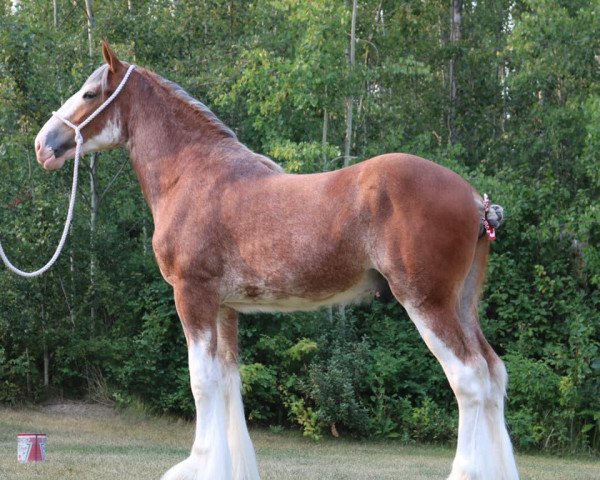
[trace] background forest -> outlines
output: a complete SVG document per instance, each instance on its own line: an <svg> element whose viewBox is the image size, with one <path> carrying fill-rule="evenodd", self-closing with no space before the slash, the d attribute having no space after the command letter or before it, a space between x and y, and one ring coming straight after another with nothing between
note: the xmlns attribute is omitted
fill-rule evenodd
<svg viewBox="0 0 600 480"><path fill-rule="evenodd" d="M212 109L252 149L267 154L292 173L330 170L388 151L416 153L453 169L506 208L508 219L492 249L487 286L481 307L483 329L494 348L505 359L510 377L507 406L508 429L520 449L600 452L600 202L600 3L596 0L228 0L0 1L0 7L0 236L10 257L22 268L37 268L47 260L56 245L65 216L72 171L45 172L36 164L32 142L42 124L100 63L100 38L106 38L122 58L143 65L178 83ZM39 402L52 397L84 397L186 416L194 415L187 370L185 343L168 286L161 279L151 251L152 220L124 150L87 157L74 222L64 254L52 270L37 280L24 280L0 270L0 403ZM300 429L313 438L333 434L432 442L453 439L457 421L455 402L441 369L398 304L374 304L300 314L243 316L241 328L242 366L246 412L252 423Z"/></svg>

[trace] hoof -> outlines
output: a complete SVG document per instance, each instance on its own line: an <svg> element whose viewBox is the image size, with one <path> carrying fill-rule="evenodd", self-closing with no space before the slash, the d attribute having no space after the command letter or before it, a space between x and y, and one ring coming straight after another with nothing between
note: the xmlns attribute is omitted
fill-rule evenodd
<svg viewBox="0 0 600 480"><path fill-rule="evenodd" d="M189 458L181 462L170 469L161 477L161 480L232 480L232 473L225 468L206 468L206 466L201 466L202 463L192 457Z"/></svg>
<svg viewBox="0 0 600 480"><path fill-rule="evenodd" d="M490 465L488 469L484 472L485 468L479 468L467 465L460 467L454 466L451 473L447 480L519 480L518 474L516 471L516 467L512 472L502 468L498 468L494 465Z"/></svg>
<svg viewBox="0 0 600 480"><path fill-rule="evenodd" d="M183 461L169 469L161 478L161 480L198 480L202 477L197 476L197 472L193 465L193 463L190 458Z"/></svg>

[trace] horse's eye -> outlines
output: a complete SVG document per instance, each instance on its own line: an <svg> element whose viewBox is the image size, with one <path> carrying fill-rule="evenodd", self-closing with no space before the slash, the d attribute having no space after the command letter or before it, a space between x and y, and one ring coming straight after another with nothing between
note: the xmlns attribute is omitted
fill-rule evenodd
<svg viewBox="0 0 600 480"><path fill-rule="evenodd" d="M87 100L95 98L97 95L97 93L93 91L88 91L83 94L83 98Z"/></svg>

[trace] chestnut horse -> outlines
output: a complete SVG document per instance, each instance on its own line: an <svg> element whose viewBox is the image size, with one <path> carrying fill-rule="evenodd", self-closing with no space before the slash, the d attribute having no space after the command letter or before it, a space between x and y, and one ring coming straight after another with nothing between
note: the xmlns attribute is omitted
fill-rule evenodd
<svg viewBox="0 0 600 480"><path fill-rule="evenodd" d="M255 454L245 422L238 369L238 313L304 310L371 299L389 288L408 313L426 343L440 363L458 400L459 414L457 450L449 479L513 480L519 478L504 420L503 406L507 376L504 365L483 336L477 316L477 304L485 272L490 241L481 223L500 224L503 209L494 205L486 216L481 196L460 176L432 162L406 154L385 154L334 172L306 175L285 174L273 161L248 149L209 109L176 85L145 69L136 68L116 100L83 129L83 153L123 146L127 149L155 224L153 247L163 277L173 288L177 311L187 340L191 386L197 412L195 440L189 457L168 471L163 479L247 480L259 478ZM105 62L41 129L34 143L38 160L46 169L58 169L75 154L74 132L62 119L78 126L114 91L128 68L104 42L102 49Z"/></svg>

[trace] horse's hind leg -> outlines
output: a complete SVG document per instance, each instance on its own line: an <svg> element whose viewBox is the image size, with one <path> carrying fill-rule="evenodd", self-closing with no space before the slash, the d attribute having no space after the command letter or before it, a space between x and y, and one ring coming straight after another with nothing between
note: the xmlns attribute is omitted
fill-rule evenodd
<svg viewBox="0 0 600 480"><path fill-rule="evenodd" d="M224 387L227 424L227 437L232 459L233 475L233 480L259 480L259 476L255 453L247 428L244 413L241 391L241 382L238 364L238 313L230 309L223 309L219 315L218 328L218 355L224 366Z"/></svg>
<svg viewBox="0 0 600 480"><path fill-rule="evenodd" d="M503 403L507 376L504 365L483 337L476 314L476 305L481 282L485 265L485 250L479 249L467 278L459 282L456 278L448 278L443 275L423 277L430 278L428 282L416 281L412 283L410 291L392 276L387 275L393 293L403 304L428 347L440 363L456 396L459 409L459 422L456 454L449 480L518 480L518 475L511 446L504 422ZM416 303L413 298L420 298Z"/></svg>
<svg viewBox="0 0 600 480"><path fill-rule="evenodd" d="M436 309L416 308L406 305L406 309L428 347L440 362L457 399L459 410L459 422L456 454L449 480L517 480L518 476L510 443L504 423L503 412L504 391L506 382L506 372L500 359L489 349L481 344L479 335L474 335L462 326L454 306ZM442 328L437 328L433 325L443 323Z"/></svg>
<svg viewBox="0 0 600 480"><path fill-rule="evenodd" d="M487 257L487 239L479 242L474 262L461 290L458 313L461 326L466 335L471 339L476 339L477 350L485 360L489 374L489 389L485 390L484 404L485 420L492 443L492 454L491 465L498 473L496 478L517 479L518 475L511 443L505 424L504 415L504 400L508 378L504 364L486 340L481 329L478 314L478 303Z"/></svg>

